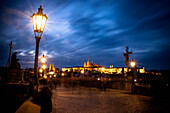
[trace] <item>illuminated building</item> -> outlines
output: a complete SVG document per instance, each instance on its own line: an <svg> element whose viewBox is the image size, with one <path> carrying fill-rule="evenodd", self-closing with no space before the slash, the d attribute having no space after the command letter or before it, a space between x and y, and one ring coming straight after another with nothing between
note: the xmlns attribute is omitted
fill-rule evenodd
<svg viewBox="0 0 170 113"><path fill-rule="evenodd" d="M55 69L54 65L51 65L50 63L49 70L49 74L52 75L55 73Z"/></svg>
<svg viewBox="0 0 170 113"><path fill-rule="evenodd" d="M77 72L84 72L84 73L88 71L97 71L101 73L110 74L115 74L113 73L118 74L122 74L122 71L123 69L125 74L127 72L127 68L125 67L113 67L113 65L109 65L111 66L108 68L106 68L102 66L100 66L96 63L91 63L89 60L89 58L87 62L88 63L84 62L84 66L80 66L68 67L62 68L62 71L65 72L72 72L70 71ZM145 73L145 68L143 67L139 68L137 68L137 71L140 73ZM131 71L131 69L128 70Z"/></svg>

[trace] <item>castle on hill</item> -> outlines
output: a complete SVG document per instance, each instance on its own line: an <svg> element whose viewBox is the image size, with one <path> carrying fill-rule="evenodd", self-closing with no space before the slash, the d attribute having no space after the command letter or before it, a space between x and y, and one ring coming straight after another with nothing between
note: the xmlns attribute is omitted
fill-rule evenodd
<svg viewBox="0 0 170 113"><path fill-rule="evenodd" d="M85 60L84 65L84 67L98 67L100 66L96 63L90 62L88 58L87 64Z"/></svg>
<svg viewBox="0 0 170 113"><path fill-rule="evenodd" d="M66 67L62 68L62 71L65 72L72 72L70 71L77 72L82 72L80 73L84 72L82 73L89 71L96 71L107 74L114 74L114 73L118 74L127 73L128 69L126 68L128 67L113 67L113 65L109 65L111 66L109 68L103 67L105 66L100 66L96 63L90 62L89 58L87 62L85 60L84 65L85 66L78 66L70 67ZM145 73L145 68L142 66L141 68L137 68L137 71L140 73ZM130 71L132 70L130 69L128 70Z"/></svg>

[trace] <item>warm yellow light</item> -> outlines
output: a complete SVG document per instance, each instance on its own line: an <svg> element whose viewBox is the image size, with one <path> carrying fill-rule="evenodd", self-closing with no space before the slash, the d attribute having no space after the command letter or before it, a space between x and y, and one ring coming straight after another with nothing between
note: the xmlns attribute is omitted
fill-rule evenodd
<svg viewBox="0 0 170 113"><path fill-rule="evenodd" d="M47 78L47 76L44 76L44 78Z"/></svg>
<svg viewBox="0 0 170 113"><path fill-rule="evenodd" d="M37 30L40 30L42 22L42 16L38 16L37 14L37 22L36 20L37 24L36 22L37 26Z"/></svg>
<svg viewBox="0 0 170 113"><path fill-rule="evenodd" d="M52 77L50 74L50 79Z"/></svg>
<svg viewBox="0 0 170 113"><path fill-rule="evenodd" d="M42 68L45 69L46 69L46 65L42 65Z"/></svg>
<svg viewBox="0 0 170 113"><path fill-rule="evenodd" d="M41 63L45 63L46 61L46 57L43 55L40 59Z"/></svg>
<svg viewBox="0 0 170 113"><path fill-rule="evenodd" d="M62 76L64 76L64 73L62 73Z"/></svg>
<svg viewBox="0 0 170 113"><path fill-rule="evenodd" d="M53 76L56 77L56 75Z"/></svg>
<svg viewBox="0 0 170 113"><path fill-rule="evenodd" d="M41 69L38 71L41 73L44 71Z"/></svg>
<svg viewBox="0 0 170 113"><path fill-rule="evenodd" d="M130 67L135 67L136 63L133 61L131 61L130 65L132 66Z"/></svg>
<svg viewBox="0 0 170 113"><path fill-rule="evenodd" d="M144 73L144 70L140 69L140 73Z"/></svg>
<svg viewBox="0 0 170 113"><path fill-rule="evenodd" d="M38 11L35 15L35 13L31 16L33 21L34 31L34 32L41 33L43 32L47 19L47 17L44 13L43 15L43 10L41 5L39 9L38 7Z"/></svg>
<svg viewBox="0 0 170 113"><path fill-rule="evenodd" d="M33 16L33 22L34 30L36 30L36 25L37 21L36 23L37 20L35 18L37 17L35 16Z"/></svg>
<svg viewBox="0 0 170 113"><path fill-rule="evenodd" d="M47 18L42 15L37 15L37 14L33 16L33 20L34 30L43 32L46 22L47 19L45 19Z"/></svg>
<svg viewBox="0 0 170 113"><path fill-rule="evenodd" d="M42 30L43 32L45 25L46 21L46 17L43 17L42 22L41 32Z"/></svg>
<svg viewBox="0 0 170 113"><path fill-rule="evenodd" d="M102 71L106 70L104 69L106 68L102 68Z"/></svg>
<svg viewBox="0 0 170 113"><path fill-rule="evenodd" d="M54 74L54 72L52 71L50 71L49 74Z"/></svg>
<svg viewBox="0 0 170 113"><path fill-rule="evenodd" d="M83 74L84 72L82 69L81 73Z"/></svg>

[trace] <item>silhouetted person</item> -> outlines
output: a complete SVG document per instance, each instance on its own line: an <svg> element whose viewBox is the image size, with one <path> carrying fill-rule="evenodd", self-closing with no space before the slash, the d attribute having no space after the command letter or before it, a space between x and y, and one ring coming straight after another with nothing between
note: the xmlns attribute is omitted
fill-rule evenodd
<svg viewBox="0 0 170 113"><path fill-rule="evenodd" d="M40 94L40 101L41 109L40 113L50 113L52 110L52 100L51 102L52 93L49 87L47 86L45 86L42 90Z"/></svg>

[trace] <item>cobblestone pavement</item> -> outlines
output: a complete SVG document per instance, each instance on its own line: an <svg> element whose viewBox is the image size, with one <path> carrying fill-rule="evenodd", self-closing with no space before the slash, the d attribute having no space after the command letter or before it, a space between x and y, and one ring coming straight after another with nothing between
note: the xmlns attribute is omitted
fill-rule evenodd
<svg viewBox="0 0 170 113"><path fill-rule="evenodd" d="M113 89L107 89L106 91L102 91L96 88L78 87L73 88L71 87L66 87L60 86L62 87L57 87L53 92L52 103L53 101L53 109L52 113L167 113L168 111L166 107L162 104L158 103L159 104L153 104L152 102L152 98L150 97L138 95L132 95L125 91Z"/></svg>

